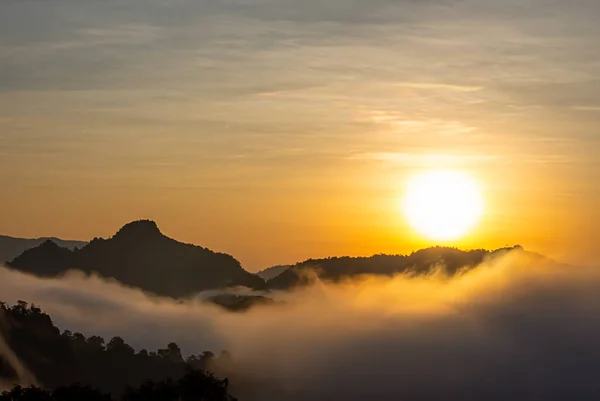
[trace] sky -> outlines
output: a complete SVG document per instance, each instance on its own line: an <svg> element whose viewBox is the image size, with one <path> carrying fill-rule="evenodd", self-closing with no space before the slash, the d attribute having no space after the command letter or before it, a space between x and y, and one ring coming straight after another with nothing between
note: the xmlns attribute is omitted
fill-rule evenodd
<svg viewBox="0 0 600 401"><path fill-rule="evenodd" d="M596 48L600 35L600 3L595 0L494 1L488 0L200 0L1 0L0 7L0 234L24 237L52 236L82 240L113 235L126 222L141 218L155 219L166 235L234 255L249 271L317 256L404 253L435 243L415 234L400 211L404 185L411 176L427 169L461 169L475 178L482 187L486 204L483 219L468 236L451 244L464 248L492 248L516 244L554 257L586 262L600 255L597 246L600 239L600 54Z"/></svg>

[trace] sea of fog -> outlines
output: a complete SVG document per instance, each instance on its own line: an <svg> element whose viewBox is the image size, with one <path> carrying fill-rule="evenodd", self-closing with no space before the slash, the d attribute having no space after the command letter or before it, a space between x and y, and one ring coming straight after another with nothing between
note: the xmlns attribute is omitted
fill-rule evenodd
<svg viewBox="0 0 600 401"><path fill-rule="evenodd" d="M391 400L533 400L599 399L600 346L600 269L561 264L515 251L504 256L491 260L463 275L449 278L438 272L425 277L367 277L336 284L321 283L290 292L273 293L280 303L256 307L245 313L231 313L205 303L198 297L184 302L155 297L114 282L74 273L55 279L41 279L0 267L0 292L2 300L11 303L21 300L35 303L51 315L58 327L87 335L120 336L136 348L157 349L174 340L186 354L228 349L241 373L263 384L252 396L238 395L241 400L277 401L386 399Z"/></svg>

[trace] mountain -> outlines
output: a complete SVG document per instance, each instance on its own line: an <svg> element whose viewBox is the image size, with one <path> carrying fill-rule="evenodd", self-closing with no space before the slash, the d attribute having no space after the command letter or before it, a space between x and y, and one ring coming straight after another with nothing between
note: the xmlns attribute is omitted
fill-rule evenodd
<svg viewBox="0 0 600 401"><path fill-rule="evenodd" d="M50 237L31 239L9 237L0 235L0 264L10 261L28 249L34 248L49 240L62 247L71 249L78 248L85 246L88 242L66 240Z"/></svg>
<svg viewBox="0 0 600 401"><path fill-rule="evenodd" d="M272 279L278 276L288 269L292 267L292 265L277 265L279 266L275 266L267 268L255 274L267 281Z"/></svg>
<svg viewBox="0 0 600 401"><path fill-rule="evenodd" d="M56 277L72 269L97 274L106 278L112 278L126 285L140 288L151 293L179 298L189 296L204 290L241 286L262 290L266 286L263 279L244 270L238 261L229 255L215 252L199 246L181 243L162 234L154 221L143 220L127 224L109 239L96 238L80 249L71 250L60 246L51 241L47 241L35 248L26 251L7 264L11 268L44 277Z"/></svg>
<svg viewBox="0 0 600 401"><path fill-rule="evenodd" d="M523 249L519 246L512 248L503 248L495 251L479 250L463 251L455 248L437 247L423 249L408 255L377 255L370 257L335 257L324 259L310 259L287 269L277 276L267 281L267 288L275 290L282 290L312 283L318 278L322 280L335 282L352 277L363 275L381 275L392 276L398 274L410 274L419 275L428 274L438 267L443 267L448 275L454 275L463 269L473 268L480 264L488 257L515 249Z"/></svg>

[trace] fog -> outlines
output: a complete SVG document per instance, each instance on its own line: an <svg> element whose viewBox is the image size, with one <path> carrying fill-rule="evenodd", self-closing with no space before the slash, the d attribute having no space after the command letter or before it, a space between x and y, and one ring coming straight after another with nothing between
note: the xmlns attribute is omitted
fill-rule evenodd
<svg viewBox="0 0 600 401"><path fill-rule="evenodd" d="M201 301L201 297L183 302L151 296L106 280L71 273L60 279L40 279L0 267L0 290L2 300L12 303L20 299L35 303L50 314L60 328L108 338L119 335L136 348L155 349L175 340L186 354L228 349L242 375L261 383L252 394L237 394L242 401L249 399L264 401L398 399L414 400L451 399L510 400L597 399L600 395L597 373L600 369L600 269L565 265L517 251L494 259L463 275L453 278L445 277L442 269L426 277L366 277L337 284L322 283L292 292L273 294L282 304L260 306L243 313L230 313Z"/></svg>

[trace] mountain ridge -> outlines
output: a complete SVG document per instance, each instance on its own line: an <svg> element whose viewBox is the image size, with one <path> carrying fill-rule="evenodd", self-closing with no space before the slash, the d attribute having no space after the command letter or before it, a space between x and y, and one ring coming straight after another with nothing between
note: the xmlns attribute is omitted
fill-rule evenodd
<svg viewBox="0 0 600 401"><path fill-rule="evenodd" d="M57 277L71 270L80 270L87 274L97 274L102 277L115 279L125 285L138 288L154 294L176 298L186 298L206 290L225 289L235 287L246 287L258 291L285 290L311 283L318 279L335 283L348 278L366 275L394 276L398 274L421 275L428 274L442 266L450 276L475 267L492 255L517 249L524 250L519 246L503 248L491 251L483 249L465 250L448 247L433 247L422 249L406 255L388 255L380 254L369 257L333 257L321 259L309 259L294 265L274 266L254 274L244 270L239 261L232 256L195 245L183 243L162 234L156 222L149 220L139 220L124 225L110 238L95 238L80 249L70 249L59 246L55 241L47 240L36 247L25 251L6 265L10 268L44 277ZM243 304L247 300L242 296L232 300L228 298L224 304Z"/></svg>

